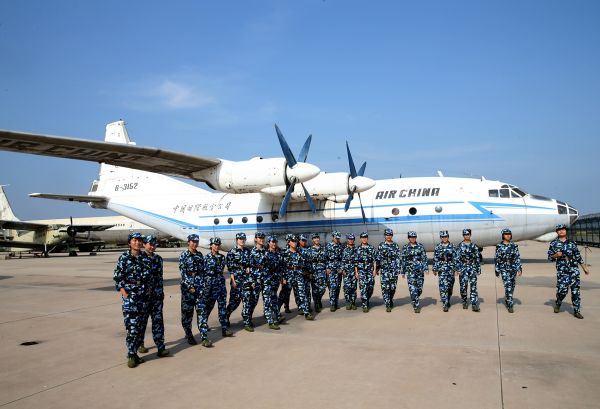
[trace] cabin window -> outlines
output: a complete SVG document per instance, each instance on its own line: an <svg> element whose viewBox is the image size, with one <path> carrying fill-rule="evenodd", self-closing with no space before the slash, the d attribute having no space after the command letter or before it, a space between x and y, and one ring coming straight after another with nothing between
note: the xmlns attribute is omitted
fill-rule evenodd
<svg viewBox="0 0 600 409"><path fill-rule="evenodd" d="M499 193L498 190L494 189L490 190L489 191L489 197L491 197L495 198L499 197Z"/></svg>
<svg viewBox="0 0 600 409"><path fill-rule="evenodd" d="M510 196L509 189L507 188L503 188L499 190L500 194L500 198L509 198Z"/></svg>
<svg viewBox="0 0 600 409"><path fill-rule="evenodd" d="M232 224L233 222L233 218L229 217L227 221L229 223L227 224Z"/></svg>
<svg viewBox="0 0 600 409"><path fill-rule="evenodd" d="M214 224L217 225L219 224L220 220L217 218L214 219Z"/></svg>
<svg viewBox="0 0 600 409"><path fill-rule="evenodd" d="M261 223L263 221L263 217L259 215L256 219L258 223Z"/></svg>
<svg viewBox="0 0 600 409"><path fill-rule="evenodd" d="M399 213L399 209L397 208L393 208L392 211L391 211L394 216L397 216Z"/></svg>
<svg viewBox="0 0 600 409"><path fill-rule="evenodd" d="M415 207L411 207L409 210L409 214L411 215L415 215L417 213L417 209Z"/></svg>
<svg viewBox="0 0 600 409"><path fill-rule="evenodd" d="M247 223L248 219L247 217L243 217L242 220L243 223Z"/></svg>

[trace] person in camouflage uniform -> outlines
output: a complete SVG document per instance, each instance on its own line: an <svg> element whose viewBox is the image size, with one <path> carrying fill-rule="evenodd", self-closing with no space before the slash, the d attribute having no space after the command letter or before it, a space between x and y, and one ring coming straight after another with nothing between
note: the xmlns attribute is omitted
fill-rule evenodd
<svg viewBox="0 0 600 409"><path fill-rule="evenodd" d="M274 287L274 281L271 275L270 260L267 249L264 247L265 235L263 232L257 232L255 236L256 246L250 251L250 266L251 272L257 283L258 292L257 297L262 293L263 301L263 307L264 315L270 329L279 330L280 328L277 323L279 314L275 313L273 306L274 301L273 297Z"/></svg>
<svg viewBox="0 0 600 409"><path fill-rule="evenodd" d="M309 314L313 312L311 299L312 299L311 293L311 289L313 278L312 271L312 267L309 262L310 254L310 249L308 246L308 240L306 235L302 234L299 236L298 247L298 251L303 254L307 262L305 263L306 268L301 278L304 280L304 287L306 292L305 296L309 310ZM301 313L299 310L299 316Z"/></svg>
<svg viewBox="0 0 600 409"><path fill-rule="evenodd" d="M294 297L299 311L301 310L294 286L293 281L294 283L295 277L293 276L288 277L285 273L285 268L283 264L283 256L286 252L282 250L282 282L280 291L278 297L278 306L280 311L282 306L284 306L284 313L291 313L289 304L292 291L294 292ZM293 237L292 233L286 236L286 249L289 249L289 242L288 238Z"/></svg>
<svg viewBox="0 0 600 409"><path fill-rule="evenodd" d="M250 250L244 247L246 242L246 234L242 232L236 234L236 247L231 249L226 256L226 262L227 268L230 274L230 287L229 302L227 306L227 314L228 326L230 326L229 320L231 315L238 307L242 300L242 291L248 279L249 273L248 263Z"/></svg>
<svg viewBox="0 0 600 409"><path fill-rule="evenodd" d="M179 267L181 275L181 320L187 341L191 345L196 345L197 343L192 334L192 322L194 310L196 308L197 322L198 328L200 329L200 320L201 316L200 305L204 296L205 285L204 272L204 258L201 252L197 250L199 240L199 236L195 234L191 234L187 236L188 242L188 249L183 252L179 258Z"/></svg>
<svg viewBox="0 0 600 409"><path fill-rule="evenodd" d="M332 231L332 241L328 243L325 248L325 253L327 261L326 264L326 272L328 279L329 288L330 310L333 312L338 309L338 301L342 278L341 269L342 265L341 264L342 255L344 247L340 241L341 237L341 233L337 231Z"/></svg>
<svg viewBox="0 0 600 409"><path fill-rule="evenodd" d="M283 253L278 245L278 238L275 236L269 236L268 239L267 264L267 284L271 289L272 292L271 297L271 308L273 316L277 324L281 323L285 320L285 316L280 313L280 308L278 304L278 289L283 280L283 276L282 272L283 266Z"/></svg>
<svg viewBox="0 0 600 409"><path fill-rule="evenodd" d="M368 243L368 232L361 232L360 237L361 245L356 248L355 255L355 270L356 278L359 282L361 299L363 312L368 313L370 306L370 301L374 288L374 278L376 274L375 265L377 258L377 253L374 247Z"/></svg>
<svg viewBox="0 0 600 409"><path fill-rule="evenodd" d="M346 235L346 244L343 249L342 256L341 267L344 283L343 282L344 295L346 303L346 310L356 310L357 283L356 268L356 258L355 235L350 233Z"/></svg>
<svg viewBox="0 0 600 409"><path fill-rule="evenodd" d="M477 279L479 274L481 274L481 254L478 248L471 240L471 229L463 229L463 241L457 247L456 251L458 262L458 269L460 273L460 292L462 301L463 309L468 309L468 287L470 287L470 299L473 312L480 312L477 285Z"/></svg>
<svg viewBox="0 0 600 409"><path fill-rule="evenodd" d="M581 312L580 283L580 272L578 266L579 264L587 276L589 273L589 269L582 258L576 243L572 240L567 238L567 227L563 224L556 225L556 230L558 237L551 242L548 251L548 260L556 262L557 279L556 294L556 301L554 307L554 312L558 314L563 300L571 288L571 298L574 311L574 318L583 319Z"/></svg>
<svg viewBox="0 0 600 409"><path fill-rule="evenodd" d="M254 332L254 325L252 321L254 310L258 302L262 288L261 287L262 276L266 267L266 251L264 248L265 233L259 231L255 233L255 245L249 253L248 264L250 273L242 290L243 304L242 315L244 323L244 329L249 332Z"/></svg>
<svg viewBox="0 0 600 409"><path fill-rule="evenodd" d="M496 245L495 260L495 273L497 277L501 275L505 291L505 305L509 313L514 313L513 293L515 289L516 279L516 275L522 276L522 268L518 245L512 242L512 233L510 229L506 228L501 231L502 242Z"/></svg>
<svg viewBox="0 0 600 409"><path fill-rule="evenodd" d="M424 282L424 273L428 271L428 261L426 251L422 244L417 243L417 233L414 231L409 231L408 234L409 243L405 244L402 249L402 278L406 276L410 295L413 308L415 313L420 313L421 310L419 298L422 293Z"/></svg>
<svg viewBox="0 0 600 409"><path fill-rule="evenodd" d="M397 285L398 275L401 268L401 254L400 249L397 243L393 242L393 230L388 228L383 231L385 240L380 243L377 250L377 269L380 274L380 276L383 300L386 307L386 312L391 312L393 307L393 300Z"/></svg>
<svg viewBox="0 0 600 409"><path fill-rule="evenodd" d="M163 276L163 258L155 252L158 242L157 238L151 234L143 238L144 251L140 252L146 269L149 273L150 287L149 303L147 311L143 318L141 333L142 341L138 351L142 353L148 352L148 350L144 345L144 336L149 318L151 317L152 323L152 334L154 342L157 348L157 356L162 357L167 356L170 352L165 348L164 335L163 306L164 299Z"/></svg>
<svg viewBox="0 0 600 409"><path fill-rule="evenodd" d="M444 312L448 312L451 298L455 281L455 274L457 274L457 259L456 250L453 244L449 242L449 236L448 231L444 230L440 232L441 242L436 245L434 251L433 265L432 269L434 274L438 276L440 297Z"/></svg>
<svg viewBox="0 0 600 409"><path fill-rule="evenodd" d="M218 316L221 327L223 337L229 337L233 335L229 328L227 320L227 293L224 275L225 263L225 257L220 252L221 239L217 237L210 238L210 251L205 257L205 283L206 292L200 304L201 319L200 332L203 346L211 348L212 344L208 337L208 319L216 301L218 308Z"/></svg>
<svg viewBox="0 0 600 409"><path fill-rule="evenodd" d="M307 300L305 296L306 292L304 285L305 281L299 276L303 275L307 268L305 256L297 250L297 238L293 235L289 234L285 237L288 244L288 249L283 252L284 283L291 280L298 294L299 298L298 297L299 308L307 320L313 320L314 318L309 312L309 308L307 305Z"/></svg>
<svg viewBox="0 0 600 409"><path fill-rule="evenodd" d="M149 275L149 270L146 269L141 255L142 241L142 235L138 232L129 234L128 241L130 249L126 251L119 257L114 273L113 278L115 282L115 287L122 297L122 310L126 332L127 362L129 368L133 368L144 361L137 354L138 349L143 340L143 334L141 331L144 317L147 312L151 286L151 279Z"/></svg>
<svg viewBox="0 0 600 409"><path fill-rule="evenodd" d="M311 267L312 278L311 281L312 292L315 308L315 312L321 312L322 308L322 299L325 293L327 286L327 278L326 267L327 259L325 251L325 247L320 244L320 238L319 234L315 233L312 236L313 245L309 248L308 255L308 260Z"/></svg>

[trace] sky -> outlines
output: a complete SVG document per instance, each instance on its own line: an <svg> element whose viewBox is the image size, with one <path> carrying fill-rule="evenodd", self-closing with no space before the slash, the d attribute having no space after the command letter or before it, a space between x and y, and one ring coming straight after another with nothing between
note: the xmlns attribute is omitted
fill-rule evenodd
<svg viewBox="0 0 600 409"><path fill-rule="evenodd" d="M309 134L314 135L308 161L327 171L348 171L344 142L348 141L357 165L367 160L366 176L376 179L435 175L439 169L447 176L480 177L512 183L528 192L564 200L584 214L600 211L599 156L600 132L600 1L567 1L354 1L350 0L196 1L147 1L7 0L0 2L0 129L102 140L106 123L124 119L130 136L139 145L233 160L282 156L273 125L277 122L296 154ZM95 163L0 152L0 180L18 217L22 220L111 214L79 204L28 198L31 192L85 194L99 169Z"/></svg>

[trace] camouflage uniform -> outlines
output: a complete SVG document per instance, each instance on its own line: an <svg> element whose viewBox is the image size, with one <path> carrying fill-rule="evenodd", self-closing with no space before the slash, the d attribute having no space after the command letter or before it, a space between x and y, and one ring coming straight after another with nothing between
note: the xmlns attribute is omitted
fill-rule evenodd
<svg viewBox="0 0 600 409"><path fill-rule="evenodd" d="M505 292L505 303L509 310L513 307L513 295L515 287L517 273L523 270L522 268L520 256L517 244L511 242L507 243L502 242L496 245L495 260L495 268L496 276L501 275L503 281Z"/></svg>
<svg viewBox="0 0 600 409"><path fill-rule="evenodd" d="M567 238L564 242L557 238L550 243L548 254L548 260L556 262L557 279L556 292L556 306L559 309L570 288L571 290L571 298L573 309L575 313L580 313L581 308L580 285L580 271L578 265L585 263L575 241ZM552 257L558 252L562 252L562 256L556 259Z"/></svg>
<svg viewBox="0 0 600 409"><path fill-rule="evenodd" d="M326 244L325 248L326 262L326 269L329 270L328 279L330 304L331 308L336 309L338 308L338 301L342 279L341 268L342 267L341 262L344 245L341 243L336 243L332 241ZM333 232L336 236L340 233L337 232Z"/></svg>
<svg viewBox="0 0 600 409"><path fill-rule="evenodd" d="M256 293L256 303L262 291L264 315L269 325L274 324L278 318L278 314L274 314L273 307L274 300L273 297L273 281L271 277L269 277L269 265L268 252L265 248L259 249L258 247L254 247L250 253L250 263L251 273L257 285L255 289Z"/></svg>
<svg viewBox="0 0 600 409"><path fill-rule="evenodd" d="M305 282L302 276L307 267L306 264L305 256L298 251L291 251L289 248L283 252L284 279L289 282L291 281L298 295L298 299L297 300L299 308L305 317L310 316L309 309L307 304Z"/></svg>
<svg viewBox="0 0 600 409"><path fill-rule="evenodd" d="M397 286L398 276L401 269L401 258L400 249L397 243L384 241L379 244L377 254L377 268L380 269L380 276L383 300L387 309L393 308L393 300Z"/></svg>
<svg viewBox="0 0 600 409"><path fill-rule="evenodd" d="M458 265L457 266L460 273L460 292L463 306L468 306L468 288L470 285L470 297L471 305L477 310L479 303L477 285L477 277L481 272L481 265L480 267L481 256L478 247L472 242L466 244L463 240L457 247L456 252Z"/></svg>
<svg viewBox="0 0 600 409"><path fill-rule="evenodd" d="M346 302L346 309L356 309L357 283L355 270L356 264L356 246L346 244L343 250L341 263L344 280L343 289L344 287L344 294ZM354 237L354 235L349 235L349 237Z"/></svg>
<svg viewBox="0 0 600 409"><path fill-rule="evenodd" d="M310 247L306 247L307 243L307 238L303 233L299 238L299 244L297 248L300 253L302 253L306 261L304 274L302 276L303 281L304 279L305 296L309 310L312 314L312 304L311 300L312 298L311 291L312 283L314 279L312 275L312 268L309 262L310 254ZM304 247L300 244L304 240Z"/></svg>
<svg viewBox="0 0 600 409"><path fill-rule="evenodd" d="M370 306L370 301L374 288L374 271L377 254L375 249L371 244L362 245L362 244L356 248L355 255L355 263L358 270L360 291L362 306L363 310L368 310Z"/></svg>
<svg viewBox="0 0 600 409"><path fill-rule="evenodd" d="M204 277L204 257L200 251L193 253L188 249L183 252L179 258L179 267L181 275L181 320L185 335L189 339L192 335L192 330L191 325L193 317L194 308L196 309L197 323L199 330L201 326L201 311L200 307L204 297L206 281ZM194 290L193 294L190 290Z"/></svg>
<svg viewBox="0 0 600 409"><path fill-rule="evenodd" d="M229 302L227 306L227 312L229 317L238 307L242 300L242 292L248 278L247 270L248 266L250 252L248 249L236 247L229 251L226 257L226 262L227 268L230 274L234 279L236 283L235 288L233 285L233 280L230 280L230 287Z"/></svg>
<svg viewBox="0 0 600 409"><path fill-rule="evenodd" d="M222 331L224 331L228 328L227 317L227 293L225 281L223 274L225 266L225 256L219 253L215 254L209 252L205 257L205 286L206 290L205 295L200 301L200 329L201 339L204 340L208 338L208 318L216 301L218 308L218 316Z"/></svg>
<svg viewBox="0 0 600 409"><path fill-rule="evenodd" d="M322 308L322 299L325 293L327 285L327 280L326 267L327 259L324 246L316 246L312 245L307 253L307 258L311 268L312 278L311 282L313 298L315 309L318 313Z"/></svg>
<svg viewBox="0 0 600 409"><path fill-rule="evenodd" d="M141 332L142 340L142 346L147 324L149 317L151 317L152 323L152 334L154 342L158 350L165 349L164 336L163 305L164 301L163 274L163 260L161 256L155 253L151 255L142 250L141 255L146 269L149 273L150 285L150 292L148 309L146 314L143 319Z"/></svg>
<svg viewBox="0 0 600 409"><path fill-rule="evenodd" d="M120 291L122 287L128 294L127 298L122 298L122 309L126 334L126 344L128 353L128 357L133 356L137 356L137 351L143 340L143 334L142 329L143 323L143 319L147 311L151 287L151 281L148 272L146 269L141 255L135 257L130 250L126 250L119 258L113 276L116 290Z"/></svg>
<svg viewBox="0 0 600 409"><path fill-rule="evenodd" d="M283 276L282 272L283 266L283 253L279 247L275 251L267 250L267 273L266 280L267 286L271 291L270 306L273 318L278 321L280 308L278 302L278 295L277 293Z"/></svg>
<svg viewBox="0 0 600 409"><path fill-rule="evenodd" d="M409 243L403 246L402 251L402 276L406 275L407 279L408 287L411 299L412 305L416 312L420 311L420 305L419 298L422 293L424 282L424 274L428 269L428 261L426 251L422 244L416 243L414 246Z"/></svg>
<svg viewBox="0 0 600 409"><path fill-rule="evenodd" d="M440 299L446 312L448 307L449 307L455 281L455 273L457 270L457 260L456 249L452 243L448 242L446 245L439 243L435 246L432 271L438 275Z"/></svg>

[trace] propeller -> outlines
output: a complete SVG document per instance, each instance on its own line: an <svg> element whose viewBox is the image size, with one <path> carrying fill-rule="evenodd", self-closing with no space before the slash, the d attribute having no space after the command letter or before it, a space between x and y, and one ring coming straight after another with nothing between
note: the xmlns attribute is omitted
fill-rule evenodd
<svg viewBox="0 0 600 409"><path fill-rule="evenodd" d="M275 123L275 129L285 158L287 163L286 173L289 185L281 205L279 212L279 218L285 217L291 195L294 191L296 183L300 183L304 191L306 199L311 210L314 214L316 211L316 207L308 191L302 182L310 179L319 173L318 169L313 165L305 163L307 158L312 138L312 135L309 135L302 148L298 156L299 161L296 160L279 127ZM313 172L317 169L316 173Z"/></svg>
<svg viewBox="0 0 600 409"><path fill-rule="evenodd" d="M70 219L70 225L68 226L66 231L69 237L74 239L77 233L77 229L73 226L73 220L71 216Z"/></svg>
<svg viewBox="0 0 600 409"><path fill-rule="evenodd" d="M366 168L366 162L363 163L357 172L350 150L348 142L346 142L347 153L350 172L350 179L348 183L348 198L344 207L344 211L347 212L354 197L354 194L357 193L359 199L362 216L364 225L366 223L366 217L362 203L360 192L370 189L375 184L373 180L363 176Z"/></svg>

